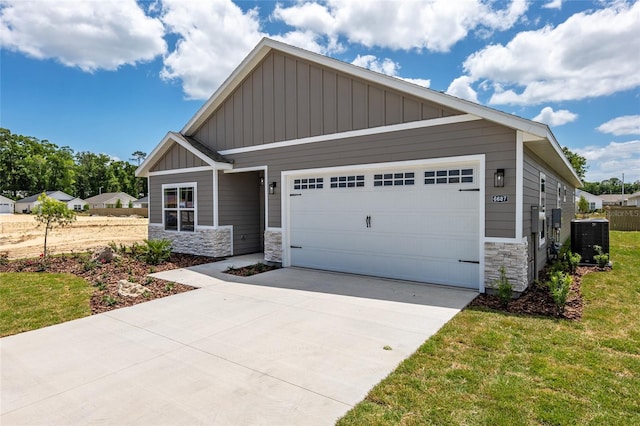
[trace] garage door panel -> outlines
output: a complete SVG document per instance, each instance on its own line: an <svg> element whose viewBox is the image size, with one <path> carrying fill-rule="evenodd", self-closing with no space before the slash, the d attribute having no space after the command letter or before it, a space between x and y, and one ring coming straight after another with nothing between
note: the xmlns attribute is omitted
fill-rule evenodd
<svg viewBox="0 0 640 426"><path fill-rule="evenodd" d="M403 170L415 173L414 185L398 186L373 186L373 176L380 171L356 173L365 176L365 186L346 188L328 188L332 174L315 175L324 179L326 188L303 191L291 191L302 195L291 196L289 204L290 221L289 228L291 245L290 260L292 265L393 278L477 288L479 284L479 264L459 261L479 262L479 212L480 194L476 191L458 191L475 187L459 184L429 185L423 183L421 170Z"/></svg>

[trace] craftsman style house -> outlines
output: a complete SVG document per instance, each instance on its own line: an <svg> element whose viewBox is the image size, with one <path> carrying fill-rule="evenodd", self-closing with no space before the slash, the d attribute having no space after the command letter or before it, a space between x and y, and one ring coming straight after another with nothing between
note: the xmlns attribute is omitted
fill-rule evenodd
<svg viewBox="0 0 640 426"><path fill-rule="evenodd" d="M547 126L268 39L263 39L179 133L170 131L137 170L137 176L149 177L149 238L171 238L174 250L219 257L264 251L265 261L282 263L283 267L298 266L473 288L482 292L494 283L503 265L516 290L523 291L546 262L551 243L567 239L575 209L574 192L581 182Z"/></svg>

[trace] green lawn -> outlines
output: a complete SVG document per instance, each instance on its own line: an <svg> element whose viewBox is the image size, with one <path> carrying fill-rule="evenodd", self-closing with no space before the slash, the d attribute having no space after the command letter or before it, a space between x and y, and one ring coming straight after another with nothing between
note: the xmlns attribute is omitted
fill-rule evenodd
<svg viewBox="0 0 640 426"><path fill-rule="evenodd" d="M90 298L93 290L89 284L83 279L70 274L26 273L0 273L0 337L36 329L90 315Z"/></svg>
<svg viewBox="0 0 640 426"><path fill-rule="evenodd" d="M586 302L582 322L518 316L478 310L465 310L459 314L398 367L393 373L372 389L367 397L339 421L339 425L413 424L544 425L573 425L577 424L616 425L640 424L640 233L611 231L611 257L615 267L612 271L589 274L583 278L582 291Z"/></svg>

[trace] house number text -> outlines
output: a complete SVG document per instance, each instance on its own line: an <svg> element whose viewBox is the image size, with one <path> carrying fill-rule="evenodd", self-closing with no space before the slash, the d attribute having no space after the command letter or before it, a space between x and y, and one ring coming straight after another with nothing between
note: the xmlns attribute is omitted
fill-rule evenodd
<svg viewBox="0 0 640 426"><path fill-rule="evenodd" d="M503 203L508 201L508 199L507 195L496 195L492 196L492 202L495 203Z"/></svg>

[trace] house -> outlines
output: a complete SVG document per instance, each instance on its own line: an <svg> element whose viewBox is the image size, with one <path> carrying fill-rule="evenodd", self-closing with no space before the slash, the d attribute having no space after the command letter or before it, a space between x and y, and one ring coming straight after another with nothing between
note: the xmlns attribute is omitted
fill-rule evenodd
<svg viewBox="0 0 640 426"><path fill-rule="evenodd" d="M604 206L627 206L629 194L601 194L600 197L602 200Z"/></svg>
<svg viewBox="0 0 640 426"><path fill-rule="evenodd" d="M14 213L15 201L4 196L0 195L0 214L12 214Z"/></svg>
<svg viewBox="0 0 640 426"><path fill-rule="evenodd" d="M588 210L590 211L601 210L603 206L603 201L601 197L587 192L579 189L577 189L575 194L576 210L579 210L577 206L581 196L585 197L589 204Z"/></svg>
<svg viewBox="0 0 640 426"><path fill-rule="evenodd" d="M70 210L82 211L86 202L80 198L74 197L61 191L45 191L46 195L52 198L65 203ZM30 213L35 206L39 204L38 198L43 192L39 192L28 197L16 201L15 206L15 212Z"/></svg>
<svg viewBox="0 0 640 426"><path fill-rule="evenodd" d="M628 196L628 201L627 205L629 206L633 206L640 207L640 191L638 191Z"/></svg>
<svg viewBox="0 0 640 426"><path fill-rule="evenodd" d="M133 207L136 208L148 208L148 206L149 200L148 202L149 197L147 196L145 196L133 202Z"/></svg>
<svg viewBox="0 0 640 426"><path fill-rule="evenodd" d="M108 193L103 193L86 199L87 205L88 203L90 209L103 208L115 208L118 203L119 199L122 207L123 208L128 208L130 202L134 203L136 200L136 198L126 193L122 192L110 192Z"/></svg>
<svg viewBox="0 0 640 426"><path fill-rule="evenodd" d="M524 291L547 261L548 247L569 237L569 224L575 213L575 188L582 184L547 126L288 45L264 38L179 132L169 132L136 171L136 176L149 178L149 238L170 238L175 251L220 257L263 251L265 261L304 267L471 288L481 292L494 285L503 266L516 291Z"/></svg>

